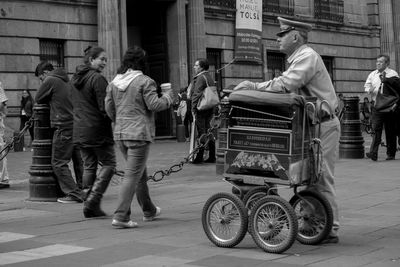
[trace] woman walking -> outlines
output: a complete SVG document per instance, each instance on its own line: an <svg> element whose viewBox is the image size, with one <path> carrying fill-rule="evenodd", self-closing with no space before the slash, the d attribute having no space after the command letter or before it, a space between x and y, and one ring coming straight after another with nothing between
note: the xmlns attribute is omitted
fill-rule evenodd
<svg viewBox="0 0 400 267"><path fill-rule="evenodd" d="M74 143L80 147L84 166L83 179L83 192L84 204L83 213L86 218L105 216L105 212L101 209L100 205L101 199L107 188L111 179L115 172L116 164L116 160L113 142L111 121L105 112L104 103L108 82L102 74L107 62L106 54L103 48L99 47L90 47L85 50L84 65L78 66L76 72L72 77L71 81L75 88L72 93L74 117L74 127L73 131ZM98 164L102 166L97 174Z"/></svg>
<svg viewBox="0 0 400 267"><path fill-rule="evenodd" d="M172 90L167 91L159 98L157 94L157 86L154 80L142 73L146 64L146 53L142 48L135 46L127 50L123 58L122 64L118 71L118 74L110 84L107 90L106 103L106 110L108 115L114 122L114 138L122 153L126 161L126 167L117 207L112 222L113 226L119 228L133 228L138 225L130 219L131 211L131 203L136 192L138 202L144 214L143 221L151 221L161 213L161 209L154 205L150 197L147 182L148 177L146 167L150 144L154 139L155 133L154 112L165 110L171 106L173 102L172 95Z"/></svg>

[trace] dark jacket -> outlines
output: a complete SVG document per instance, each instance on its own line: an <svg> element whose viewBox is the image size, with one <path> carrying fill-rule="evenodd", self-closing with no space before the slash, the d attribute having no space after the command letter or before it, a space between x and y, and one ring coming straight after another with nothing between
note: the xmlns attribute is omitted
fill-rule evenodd
<svg viewBox="0 0 400 267"><path fill-rule="evenodd" d="M96 147L104 145L113 144L111 120L107 115L105 111L104 102L106 94L106 90L108 83L104 76L99 72L86 65L77 66L77 70L71 79L71 81L74 87L72 95L74 114L74 143L79 144L84 147Z"/></svg>
<svg viewBox="0 0 400 267"><path fill-rule="evenodd" d="M207 86L207 82L209 86L213 86L214 85L214 81L208 71L206 71L201 73L194 77L193 84L193 92L191 97L192 101L192 110L195 114L197 111L197 105L199 101L202 96L204 91Z"/></svg>
<svg viewBox="0 0 400 267"><path fill-rule="evenodd" d="M22 99L21 102L21 114L20 114L22 117L22 110L26 111L25 112L25 116L29 118L32 116L33 112L33 100L32 98L28 96L28 97Z"/></svg>
<svg viewBox="0 0 400 267"><path fill-rule="evenodd" d="M386 77L382 79L383 86L382 93L388 95L397 96L398 99L397 104L396 112L400 112L400 78L395 76L387 78Z"/></svg>
<svg viewBox="0 0 400 267"><path fill-rule="evenodd" d="M36 103L41 104L50 104L50 118L52 127L58 127L73 128L73 110L71 100L71 94L72 88L69 83L69 79L65 70L61 69L56 69L56 70L49 72L47 76L36 94L35 99Z"/></svg>

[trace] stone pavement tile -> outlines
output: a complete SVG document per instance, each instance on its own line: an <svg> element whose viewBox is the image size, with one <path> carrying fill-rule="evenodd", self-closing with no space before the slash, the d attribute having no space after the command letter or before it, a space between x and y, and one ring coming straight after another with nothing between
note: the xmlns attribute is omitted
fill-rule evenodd
<svg viewBox="0 0 400 267"><path fill-rule="evenodd" d="M115 262L111 264L103 265L101 266L106 267L160 267L171 267L180 266L187 263L189 260L177 258L153 255L149 255L145 256L129 260L119 262Z"/></svg>
<svg viewBox="0 0 400 267"><path fill-rule="evenodd" d="M400 261L399 259L395 260L395 259L393 260L385 260L376 262L369 264L363 265L363 267L399 267L400 265Z"/></svg>
<svg viewBox="0 0 400 267"><path fill-rule="evenodd" d="M332 251L332 247L336 246L336 244L331 244L333 245L318 246L314 246L316 249L300 254L293 254L286 257L273 260L274 263L285 263L290 264L307 265L318 262L322 260L324 260L334 258L340 256L340 253Z"/></svg>
<svg viewBox="0 0 400 267"><path fill-rule="evenodd" d="M208 257L221 254L225 254L230 251L224 248L220 248L215 246L209 246L206 244L201 244L195 245L183 248L179 248L171 251L165 252L158 254L159 256L166 257L185 259L187 260L194 261L202 259Z"/></svg>
<svg viewBox="0 0 400 267"><path fill-rule="evenodd" d="M16 220L22 220L26 223L26 219L29 218L39 217L50 216L54 215L54 213L45 211L30 209L15 209L11 210L8 210L0 211L0 223L14 222Z"/></svg>
<svg viewBox="0 0 400 267"><path fill-rule="evenodd" d="M340 266L353 267L364 266L368 264L374 264L378 262L379 260L370 257L362 256L349 256L344 255L324 260L307 265L307 266L318 267L336 267Z"/></svg>
<svg viewBox="0 0 400 267"><path fill-rule="evenodd" d="M227 267L225 266L233 267L254 266L259 266L257 265L265 264L265 261L256 259L243 258L225 255L215 255L195 261L188 263L191 264L200 266L219 267Z"/></svg>
<svg viewBox="0 0 400 267"><path fill-rule="evenodd" d="M40 247L46 246L52 243L44 242L40 242L33 240L30 238L28 239L18 240L5 243L0 243L0 253L4 253L8 252L25 250Z"/></svg>

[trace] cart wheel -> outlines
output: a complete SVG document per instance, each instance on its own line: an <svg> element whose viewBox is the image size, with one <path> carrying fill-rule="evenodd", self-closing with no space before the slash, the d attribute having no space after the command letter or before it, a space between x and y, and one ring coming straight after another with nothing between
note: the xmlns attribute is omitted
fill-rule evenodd
<svg viewBox="0 0 400 267"><path fill-rule="evenodd" d="M241 201L237 196L227 193L217 193L209 198L204 205L202 213L202 223L204 231L210 241L220 247L234 247L242 241L247 231L248 223L248 217L246 209Z"/></svg>
<svg viewBox="0 0 400 267"><path fill-rule="evenodd" d="M308 245L314 245L318 244L328 236L331 230L333 223L333 212L328 200L324 196L317 192L308 190L299 191L300 198L295 194L290 201L290 203L294 209L297 217L299 230L298 231L297 239L300 243Z"/></svg>
<svg viewBox="0 0 400 267"><path fill-rule="evenodd" d="M261 198L268 195L268 191L269 187L267 186L258 186L260 187L256 187L248 191L243 198L243 202L249 213L250 213L251 210L256 202Z"/></svg>
<svg viewBox="0 0 400 267"><path fill-rule="evenodd" d="M291 247L296 238L298 225L296 221L296 216L292 207L286 200L278 196L272 196L268 195L257 201L251 211L249 222L250 233L258 247L269 253L282 253Z"/></svg>

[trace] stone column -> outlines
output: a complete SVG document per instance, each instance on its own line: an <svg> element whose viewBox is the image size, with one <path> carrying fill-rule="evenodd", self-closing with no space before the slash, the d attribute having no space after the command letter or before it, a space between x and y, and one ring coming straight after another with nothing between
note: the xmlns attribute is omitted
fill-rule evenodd
<svg viewBox="0 0 400 267"><path fill-rule="evenodd" d="M393 28L398 30L394 30L394 42L395 58L393 58L391 66L398 72L400 71L400 43L400 35L399 31L400 27L400 1L398 0L392 0L393 20Z"/></svg>
<svg viewBox="0 0 400 267"><path fill-rule="evenodd" d="M126 0L98 0L98 40L99 46L105 48L108 58L108 62L103 74L109 82L116 74L117 70L121 63L121 59L127 48L126 2Z"/></svg>
<svg viewBox="0 0 400 267"><path fill-rule="evenodd" d="M188 36L189 42L188 46L189 56L189 71L190 77L192 77L193 71L193 66L197 58L206 58L206 48L205 23L204 4L202 0L197 1L188 1Z"/></svg>
<svg viewBox="0 0 400 267"><path fill-rule="evenodd" d="M378 5L379 3L379 15L381 30L380 38L381 40L381 53L389 55L391 59L391 67L396 69L395 63L396 55L395 53L394 38L393 15L392 10L392 1L384 0L379 0Z"/></svg>

